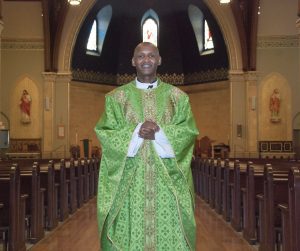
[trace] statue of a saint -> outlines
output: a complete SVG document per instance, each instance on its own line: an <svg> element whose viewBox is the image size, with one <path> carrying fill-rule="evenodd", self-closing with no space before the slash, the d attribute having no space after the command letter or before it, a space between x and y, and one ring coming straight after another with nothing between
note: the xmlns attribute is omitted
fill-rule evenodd
<svg viewBox="0 0 300 251"><path fill-rule="evenodd" d="M21 122L24 123L30 123L31 121L30 115L31 103L31 97L26 89L24 89L22 95L20 99L20 104L19 104L21 111Z"/></svg>
<svg viewBox="0 0 300 251"><path fill-rule="evenodd" d="M279 115L281 102L279 90L276 88L275 88L270 98L269 107L271 114L271 121L274 122L279 122L280 120L280 119Z"/></svg>

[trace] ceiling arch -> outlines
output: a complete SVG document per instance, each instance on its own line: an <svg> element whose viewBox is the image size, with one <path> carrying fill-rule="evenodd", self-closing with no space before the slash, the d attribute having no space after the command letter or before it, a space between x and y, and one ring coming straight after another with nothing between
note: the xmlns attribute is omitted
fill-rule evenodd
<svg viewBox="0 0 300 251"><path fill-rule="evenodd" d="M65 21L63 29L61 42L59 48L58 64L58 68L59 72L72 72L72 54L74 50L78 35L83 25L91 10L96 5L100 3L104 5L112 1L105 1L85 0L79 8L69 8ZM220 27L226 45L226 49L228 53L229 65L229 70L242 70L242 65L240 45L238 36L238 32L236 27L232 13L229 7L220 6L217 0L212 1L204 1L213 15ZM200 1L192 1L196 4L200 2ZM153 7L151 6L145 6L148 9Z"/></svg>

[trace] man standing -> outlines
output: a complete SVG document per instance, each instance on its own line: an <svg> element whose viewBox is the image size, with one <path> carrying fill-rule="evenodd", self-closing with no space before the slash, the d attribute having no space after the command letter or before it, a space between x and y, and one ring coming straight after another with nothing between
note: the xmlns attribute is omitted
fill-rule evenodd
<svg viewBox="0 0 300 251"><path fill-rule="evenodd" d="M190 106L188 96L176 87L162 82L156 75L157 66L161 64L161 59L157 47L150 43L146 42L139 44L135 49L131 64L136 68L137 76L135 80L114 90L106 95L105 111L96 126L95 130L103 148L100 170L97 204L98 224L102 250L113 250L134 251L151 250L172 251L195 250L195 232L196 228L194 216L194 194L192 176L190 167L195 137L198 133Z"/></svg>

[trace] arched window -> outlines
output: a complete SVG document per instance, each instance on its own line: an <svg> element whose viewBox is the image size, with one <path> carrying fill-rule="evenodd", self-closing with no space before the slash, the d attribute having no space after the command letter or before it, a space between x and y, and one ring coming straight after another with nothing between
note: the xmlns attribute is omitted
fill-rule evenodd
<svg viewBox="0 0 300 251"><path fill-rule="evenodd" d="M147 11L143 16L141 24L142 28L142 32L143 42L150 42L157 46L158 46L158 42L159 24L159 20L157 14L151 9Z"/></svg>
<svg viewBox="0 0 300 251"><path fill-rule="evenodd" d="M200 55L203 55L210 54L214 53L214 49L213 36L209 28L208 22L207 21L204 17L203 13L197 6L193 5L189 5L188 9L188 13L190 21L192 25L196 39Z"/></svg>
<svg viewBox="0 0 300 251"><path fill-rule="evenodd" d="M112 9L111 5L107 5L101 9L97 14L95 20L94 20L92 25L91 30L87 44L86 48L87 50L87 54L100 56L105 39L106 33L110 23L112 15Z"/></svg>
<svg viewBox="0 0 300 251"><path fill-rule="evenodd" d="M207 21L205 19L204 24L204 50L209 50L214 49L214 46L211 32L208 25Z"/></svg>
<svg viewBox="0 0 300 251"><path fill-rule="evenodd" d="M155 21L151 18L149 18L144 22L143 29L143 42L150 42L156 45L157 47L157 25Z"/></svg>
<svg viewBox="0 0 300 251"><path fill-rule="evenodd" d="M91 30L88 41L87 46L87 50L91 51L95 51L96 53L97 49L97 22L98 21L94 20Z"/></svg>

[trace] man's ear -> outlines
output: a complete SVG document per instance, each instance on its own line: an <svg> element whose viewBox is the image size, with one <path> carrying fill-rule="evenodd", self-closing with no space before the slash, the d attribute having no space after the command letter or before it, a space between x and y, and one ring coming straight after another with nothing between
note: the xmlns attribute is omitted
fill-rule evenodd
<svg viewBox="0 0 300 251"><path fill-rule="evenodd" d="M133 58L132 57L131 63L132 61L132 66L135 67L136 67L136 65Z"/></svg>
<svg viewBox="0 0 300 251"><path fill-rule="evenodd" d="M162 60L161 57L160 57L158 61L158 65L161 65Z"/></svg>

